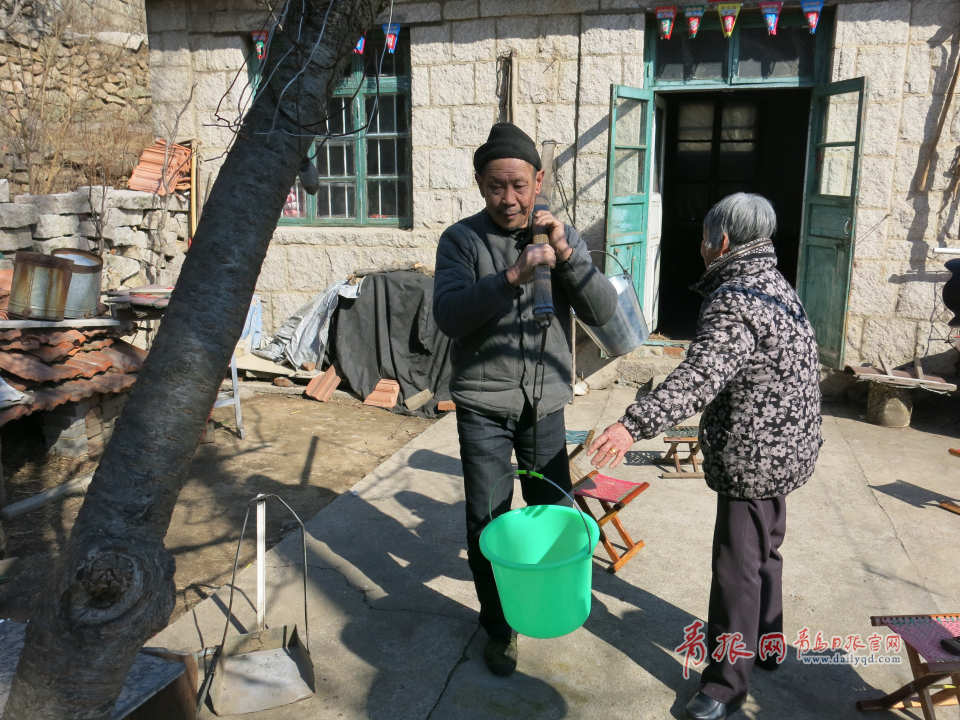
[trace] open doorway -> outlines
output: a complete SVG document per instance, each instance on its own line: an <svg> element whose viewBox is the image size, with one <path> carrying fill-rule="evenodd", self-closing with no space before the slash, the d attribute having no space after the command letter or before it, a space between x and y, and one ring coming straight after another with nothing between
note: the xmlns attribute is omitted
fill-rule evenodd
<svg viewBox="0 0 960 720"><path fill-rule="evenodd" d="M704 269L699 254L703 220L709 208L725 196L737 192L759 193L773 202L779 227L773 239L778 257L778 267L788 281L795 285L800 240L807 140L811 94L808 88L663 93L666 100L662 200L662 225L660 245L659 314L658 331L670 339L692 339L702 298L688 288L700 278Z"/></svg>

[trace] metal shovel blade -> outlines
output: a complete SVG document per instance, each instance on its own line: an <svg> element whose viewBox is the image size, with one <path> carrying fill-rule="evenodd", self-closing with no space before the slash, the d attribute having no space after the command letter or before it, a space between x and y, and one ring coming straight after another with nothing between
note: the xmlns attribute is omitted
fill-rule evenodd
<svg viewBox="0 0 960 720"><path fill-rule="evenodd" d="M229 637L224 644L210 693L214 712L218 716L250 713L286 705L315 694L315 679L313 665L310 655L298 636L296 624Z"/></svg>

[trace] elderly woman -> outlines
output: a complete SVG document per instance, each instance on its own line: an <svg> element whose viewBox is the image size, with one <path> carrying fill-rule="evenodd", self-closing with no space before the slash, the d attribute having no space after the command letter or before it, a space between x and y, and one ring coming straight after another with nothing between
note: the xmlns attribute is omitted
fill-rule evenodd
<svg viewBox="0 0 960 720"><path fill-rule="evenodd" d="M803 485L812 474L822 440L821 431L818 351L813 330L794 290L776 268L777 260L770 237L776 231L776 217L770 202L761 196L740 193L723 198L705 217L701 253L707 269L694 289L704 296L696 334L685 360L651 393L627 409L620 421L609 427L589 448L595 467L616 466L635 441L649 439L701 410L700 436L706 484L719 495L713 542L712 576L707 637L709 663L702 675L700 691L685 708L686 717L695 720L720 720L747 695L753 664L773 671L784 655L768 656L779 640L784 653L781 586L782 558L778 550L785 536L785 502L787 494Z"/></svg>

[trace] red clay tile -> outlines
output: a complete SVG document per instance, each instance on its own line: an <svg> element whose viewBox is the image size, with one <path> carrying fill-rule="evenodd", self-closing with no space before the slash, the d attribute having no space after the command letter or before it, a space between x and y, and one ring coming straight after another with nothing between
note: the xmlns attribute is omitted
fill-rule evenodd
<svg viewBox="0 0 960 720"><path fill-rule="evenodd" d="M52 363L67 357L78 350L73 343L65 342L55 346L45 345L28 350L29 354L39 358L46 363ZM0 350L6 350L6 348L0 348Z"/></svg>
<svg viewBox="0 0 960 720"><path fill-rule="evenodd" d="M323 374L314 378L308 385L304 393L305 396L323 402L327 402L342 380L336 372L332 364Z"/></svg>
<svg viewBox="0 0 960 720"><path fill-rule="evenodd" d="M399 384L393 380L381 379L373 391L367 396L363 403L364 405L381 407L389 409L395 406L399 396L400 388Z"/></svg>
<svg viewBox="0 0 960 720"><path fill-rule="evenodd" d="M6 341L13 340L21 336L21 330L17 329L12 329L10 330L0 331L0 340Z"/></svg>
<svg viewBox="0 0 960 720"><path fill-rule="evenodd" d="M440 401L437 406L437 410L446 412L455 410L455 403L452 401Z"/></svg>
<svg viewBox="0 0 960 720"><path fill-rule="evenodd" d="M113 365L121 372L125 373L136 372L141 369L146 353L140 349L122 340L116 342L111 346L102 350L101 353L110 359Z"/></svg>
<svg viewBox="0 0 960 720"><path fill-rule="evenodd" d="M41 347L40 340L35 337L25 335L9 341L0 341L0 352L10 350L29 351Z"/></svg>
<svg viewBox="0 0 960 720"><path fill-rule="evenodd" d="M52 345L58 345L64 342L81 343L86 340L84 334L76 330L71 329L63 331L47 330L43 330L36 333L36 337L38 337L43 344Z"/></svg>
<svg viewBox="0 0 960 720"><path fill-rule="evenodd" d="M80 374L79 369L62 365L50 366L45 364L35 357L16 352L2 352L0 356L0 368L21 378L42 382L53 382L73 378Z"/></svg>

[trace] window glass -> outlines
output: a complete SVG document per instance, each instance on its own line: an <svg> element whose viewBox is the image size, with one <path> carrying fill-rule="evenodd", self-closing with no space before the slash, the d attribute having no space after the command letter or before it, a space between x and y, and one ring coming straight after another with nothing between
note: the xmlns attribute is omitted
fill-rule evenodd
<svg viewBox="0 0 960 720"><path fill-rule="evenodd" d="M394 53L384 52L386 38L381 27L378 26L366 34L366 43L362 57L365 75L369 78L379 77L400 77L409 75L409 69L408 52L403 52L401 46L405 43L409 44L409 34L402 31L398 44L398 48Z"/></svg>
<svg viewBox="0 0 960 720"><path fill-rule="evenodd" d="M290 190L282 212L282 217L287 218L307 218L306 205L306 194L300 183L299 177L293 186Z"/></svg>
<svg viewBox="0 0 960 720"><path fill-rule="evenodd" d="M702 28L695 38L690 38L683 28L677 27L670 40L656 39L654 77L660 81L678 81L700 79L722 79L725 75L727 41L720 31L707 31Z"/></svg>
<svg viewBox="0 0 960 720"><path fill-rule="evenodd" d="M739 52L738 77L750 78L812 77L814 73L814 58L816 35L811 34L805 27L779 27L777 35L769 36L765 28L753 28L743 27L739 34Z"/></svg>
<svg viewBox="0 0 960 720"><path fill-rule="evenodd" d="M625 196L644 193L644 175L643 171L646 151L638 149L615 149L614 171L614 196Z"/></svg>

